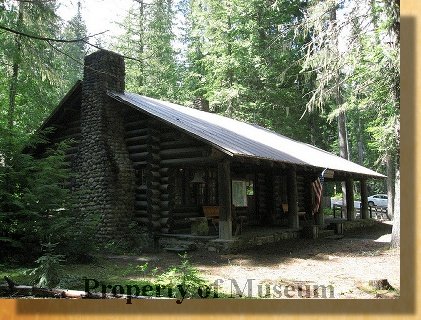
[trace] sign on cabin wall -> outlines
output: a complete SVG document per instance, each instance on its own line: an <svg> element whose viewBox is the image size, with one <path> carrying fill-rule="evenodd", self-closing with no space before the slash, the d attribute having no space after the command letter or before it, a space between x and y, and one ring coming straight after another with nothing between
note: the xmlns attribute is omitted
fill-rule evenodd
<svg viewBox="0 0 421 320"><path fill-rule="evenodd" d="M233 180L232 183L232 204L237 207L247 207L247 185L246 181L238 180Z"/></svg>

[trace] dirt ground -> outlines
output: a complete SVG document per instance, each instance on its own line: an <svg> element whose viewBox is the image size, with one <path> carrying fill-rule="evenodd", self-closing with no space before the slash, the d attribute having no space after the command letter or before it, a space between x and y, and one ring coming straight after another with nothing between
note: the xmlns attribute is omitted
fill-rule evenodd
<svg viewBox="0 0 421 320"><path fill-rule="evenodd" d="M326 238L313 240L305 239L297 239L285 240L281 243L267 244L235 254L221 254L205 251L192 251L187 255L192 264L197 267L206 278L213 282L219 278L219 286L227 293L232 293L234 297L238 296L235 285L243 292L243 296L253 297L266 296L272 298L308 297L347 298L369 298L398 297L400 286L400 255L399 250L389 250L392 225L389 222L373 227L346 232L345 236L340 239L332 239ZM176 253L162 252L132 259L142 261L148 261L150 267L157 267L162 270L171 265L178 264L180 259ZM369 280L386 279L396 291L373 291L368 285ZM324 297L323 290L321 286L327 286Z"/></svg>

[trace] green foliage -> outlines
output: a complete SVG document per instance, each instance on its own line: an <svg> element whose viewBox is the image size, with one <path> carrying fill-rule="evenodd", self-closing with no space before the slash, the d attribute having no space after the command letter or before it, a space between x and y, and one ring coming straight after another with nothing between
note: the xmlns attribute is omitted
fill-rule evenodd
<svg viewBox="0 0 421 320"><path fill-rule="evenodd" d="M20 131L21 136L33 133L56 105L61 97L81 74L84 46L83 42L68 44L62 44L32 39L28 37L16 35L2 30L0 37L0 126L4 126L8 122ZM6 0L5 9L0 11L0 24L9 28L31 35L54 38L76 38L85 34L86 30L80 15L71 20L66 28L62 27L67 25L56 15L57 1L14 1ZM11 109L13 99L16 105ZM73 61L69 56L78 62Z"/></svg>
<svg viewBox="0 0 421 320"><path fill-rule="evenodd" d="M112 240L106 243L104 247L100 248L102 253L120 254L131 255L139 254L145 251L151 250L153 247L153 237L149 230L144 226L140 226L135 222L131 222L127 227L127 231L124 235L124 237L117 240Z"/></svg>
<svg viewBox="0 0 421 320"><path fill-rule="evenodd" d="M163 273L157 276L156 284L167 287L172 287L174 288L178 285L182 285L187 291L187 297L193 297L196 292L198 288L208 285L208 281L207 281L201 276L200 272L197 268L192 265L188 259L187 253L180 255L181 261L179 265L171 267Z"/></svg>
<svg viewBox="0 0 421 320"><path fill-rule="evenodd" d="M97 232L100 219L99 215L90 215L92 216L82 218L77 215L78 211L74 210L68 210L62 219L54 221L50 224L51 237L60 244L58 251L65 256L67 261L71 263L88 263L93 261L93 254L97 249L97 242L91 237Z"/></svg>
<svg viewBox="0 0 421 320"><path fill-rule="evenodd" d="M299 61L302 55L300 48L306 40L301 37L294 37L291 25L302 19L303 5L301 1L277 1L268 6L266 1L257 0L253 1L185 1L183 11L187 20L184 39L187 47L187 61L183 84L186 98L191 101L198 96L203 96L208 99L213 110L238 119L258 124L294 138L324 147L331 128L322 121L318 113L306 114L302 117L306 102L306 95L313 85L304 81L304 77L299 74L300 66ZM317 129L322 125L327 129L323 133Z"/></svg>
<svg viewBox="0 0 421 320"><path fill-rule="evenodd" d="M76 77L80 77L81 65L76 69L66 56L77 56L80 61L83 56L84 46L79 43L69 45L37 40L9 32L1 31L0 36L0 122L0 241L2 248L0 258L10 255L17 259L32 261L39 253L40 244L48 239L61 244L56 250L73 258L86 253L93 241L82 241L82 235L92 234L93 230L86 221L78 218L72 206L73 200L69 190L62 187L69 181L70 175L64 161L65 143L55 146L48 145L44 135L33 133L55 106L63 93L74 81ZM56 1L4 1L5 5L0 14L0 24L31 35L55 38L67 37L72 38L82 37L86 32L79 13L70 23L66 30L62 31L60 20L55 13L56 9ZM63 56L62 51L68 55Z"/></svg>
<svg viewBox="0 0 421 320"><path fill-rule="evenodd" d="M172 45L175 38L173 31L174 15L172 8L173 1L155 0L150 3L144 0L135 2L123 22L125 32L114 45L117 51L118 51L137 60L128 60L126 64L126 86L128 90L157 98L162 98L174 101L178 101L179 96L178 79L178 67L176 61L176 52Z"/></svg>
<svg viewBox="0 0 421 320"><path fill-rule="evenodd" d="M2 130L0 137L0 153L1 157L0 166L0 233L2 243L2 254L12 253L17 254L24 254L28 247L38 247L40 241L44 241L52 232L52 222L62 218L62 210L70 205L71 200L69 191L61 186L69 176L69 171L64 165L64 150L66 145L62 144L53 149L47 150L45 157L37 159L32 155L26 152L22 152L29 144L14 132ZM33 145L43 142L44 138L39 135L34 135L29 145ZM25 255L30 259L32 254L36 254L37 250L31 251Z"/></svg>
<svg viewBox="0 0 421 320"><path fill-rule="evenodd" d="M332 121L342 112L346 112L349 151L351 160L385 173L384 164L387 157L397 155L397 127L399 123L399 41L390 31L393 14L396 14L395 6L392 11L389 4L376 1L363 1L359 3L343 2L335 0L323 1L314 0L309 2L306 17L299 26L301 33L310 39L303 48L306 52L302 72L308 79L315 79L315 88L311 92L307 105L308 110L318 109L327 111L329 115L327 120ZM331 145L331 150L338 150L338 145Z"/></svg>
<svg viewBox="0 0 421 320"><path fill-rule="evenodd" d="M41 257L36 260L36 263L39 265L29 274L34 275L34 279L35 285L39 287L50 288L56 287L60 283L61 269L61 264L64 260L63 261L64 256L55 254L54 251L57 244L50 243L42 244L44 253Z"/></svg>

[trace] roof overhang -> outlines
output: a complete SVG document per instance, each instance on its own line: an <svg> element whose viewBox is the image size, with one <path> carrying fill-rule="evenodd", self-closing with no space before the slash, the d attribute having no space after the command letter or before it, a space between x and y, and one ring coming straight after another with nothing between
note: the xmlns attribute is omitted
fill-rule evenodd
<svg viewBox="0 0 421 320"><path fill-rule="evenodd" d="M131 93L108 92L109 96L116 100L143 112L183 131L194 137L211 145L231 157L247 159L259 159L279 163L314 168L315 171L321 171L328 169L340 175L350 175L361 177L385 178L386 176L350 161L346 160L314 146L294 140L259 126L250 124L212 113L202 111L146 97Z"/></svg>

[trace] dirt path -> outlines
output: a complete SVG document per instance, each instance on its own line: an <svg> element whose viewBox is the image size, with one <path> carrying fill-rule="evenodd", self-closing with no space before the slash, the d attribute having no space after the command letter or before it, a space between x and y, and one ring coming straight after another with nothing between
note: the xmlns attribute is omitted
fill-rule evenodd
<svg viewBox="0 0 421 320"><path fill-rule="evenodd" d="M299 239L286 240L281 243L259 246L237 254L221 254L205 251L193 251L189 253L189 260L212 282L220 278L219 284L225 292L233 292L233 296L237 296L236 285L241 292L245 288L244 295L265 296L268 285L271 298L299 297L308 295L313 298L318 290L314 291L315 286L333 286L333 292L328 288L326 292L326 297L342 298L376 298L376 293L361 289L367 286L369 280L378 279L387 279L394 288L400 290L399 250L388 250L390 239L391 225L385 224L347 233L343 239L319 239L315 240ZM150 266L164 270L169 266L179 264L180 258L174 253L163 252L150 255ZM263 285L260 294L258 284ZM319 289L319 297L324 295Z"/></svg>

